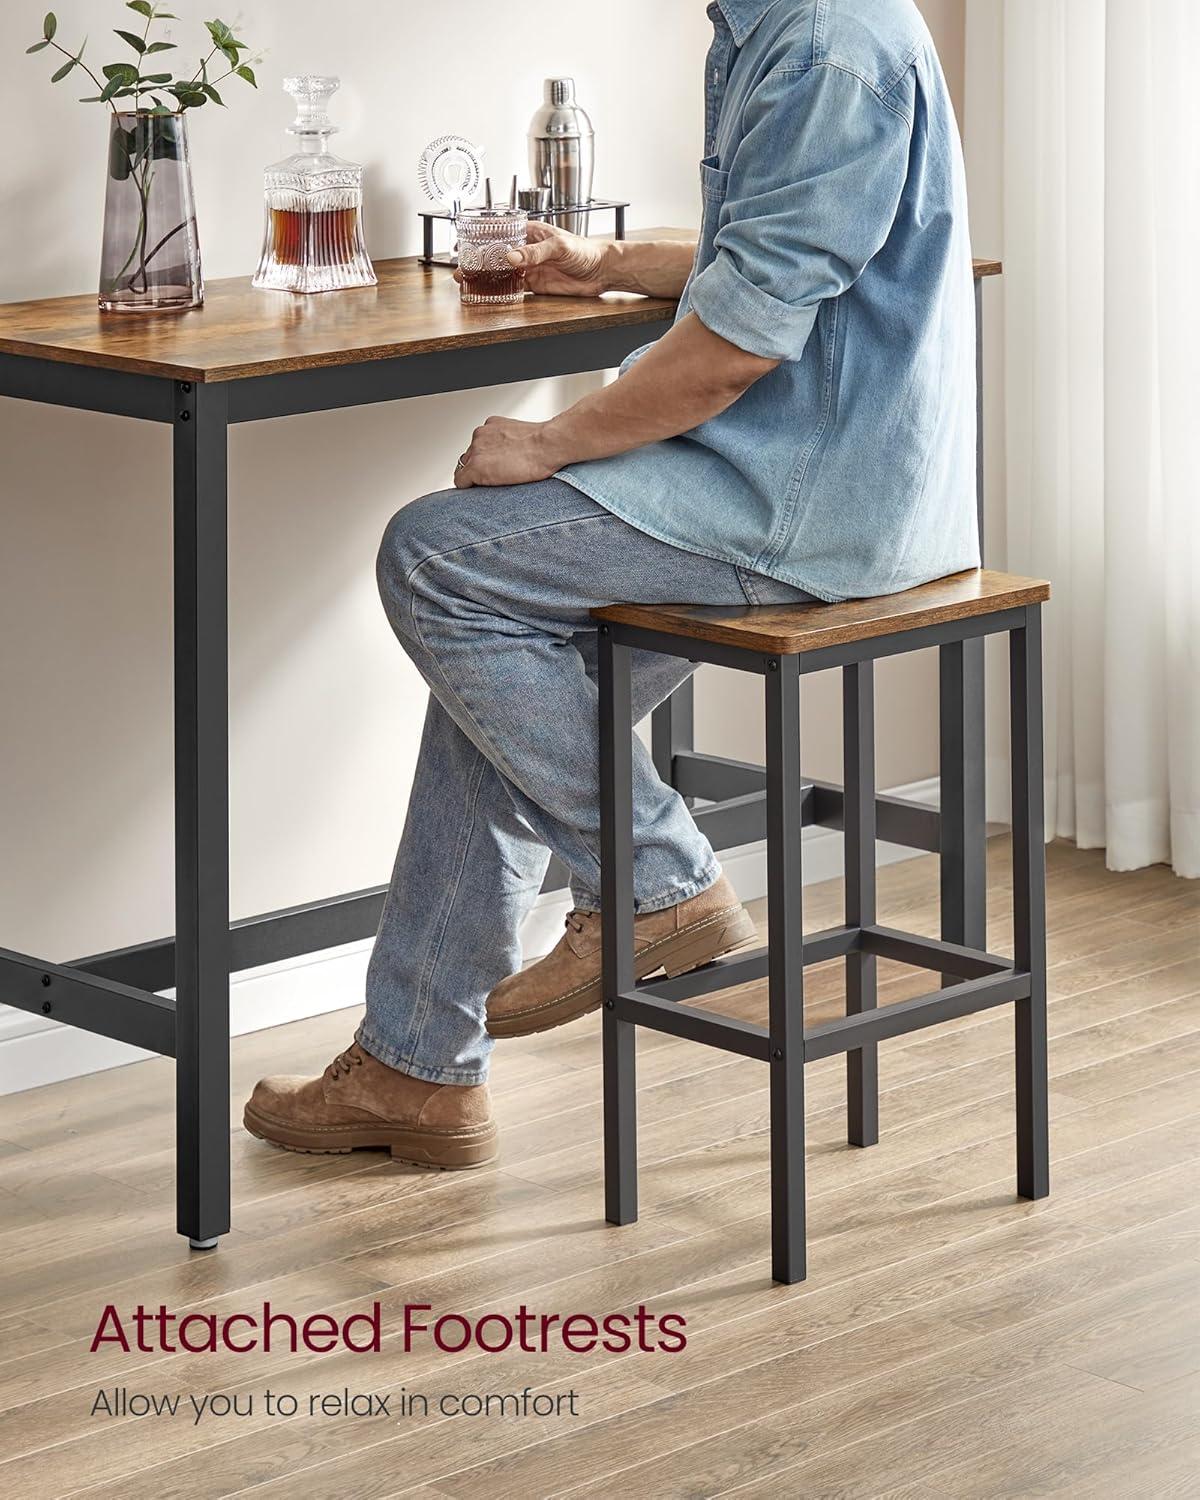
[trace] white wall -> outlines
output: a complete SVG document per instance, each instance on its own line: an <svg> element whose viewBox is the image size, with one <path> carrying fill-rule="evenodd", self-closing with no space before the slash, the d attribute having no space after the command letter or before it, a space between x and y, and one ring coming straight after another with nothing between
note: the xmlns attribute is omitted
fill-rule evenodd
<svg viewBox="0 0 1200 1500"><path fill-rule="evenodd" d="M0 945L62 959L171 931L169 432L149 425L4 401L0 416ZM467 434L486 413L545 414L591 384L584 378L238 427L231 437L232 906L240 916L384 880L402 821L424 698L375 601L372 571L377 539L394 508L446 482ZM524 130L547 72L572 71L600 132L597 190L631 197L633 226L694 223L696 162L701 150L701 66L708 35L703 0L611 0L601 11L573 0L529 0L507 13L488 0L429 6L263 0L225 17L265 52L260 91L228 88L230 107L193 116L193 153L207 276L247 274L258 256L262 165L287 150L288 101L277 85L284 72L321 69L341 73L339 149L367 165L369 245L378 258L416 249L416 158L427 139L453 129L480 141L500 182L522 167ZM39 31L40 6L13 0L0 9L0 96L25 145L5 152L0 169L0 300L92 291L95 285L104 180L104 119L99 107L77 104L74 80L51 89L46 55L21 55ZM924 665L885 674L881 695L881 782L908 782L937 770L930 669ZM738 709L749 680L703 693L700 720L709 747L753 754L755 737L721 729L760 718L757 703ZM837 702L826 688L810 701L811 771L831 775L838 759ZM91 30L90 59L108 57L97 15L120 26L122 6L63 0L57 10L64 42ZM935 23L948 25L949 72L959 72L961 0L928 0ZM201 12L183 0L175 40L194 42Z"/></svg>
<svg viewBox="0 0 1200 1500"><path fill-rule="evenodd" d="M964 117L965 73L965 0L917 0L937 44L943 67L961 124Z"/></svg>

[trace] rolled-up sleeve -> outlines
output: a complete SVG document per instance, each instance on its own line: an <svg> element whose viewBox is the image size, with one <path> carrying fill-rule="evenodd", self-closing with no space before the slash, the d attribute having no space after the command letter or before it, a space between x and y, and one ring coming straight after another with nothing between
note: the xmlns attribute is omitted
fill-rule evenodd
<svg viewBox="0 0 1200 1500"><path fill-rule="evenodd" d="M693 280L689 305L710 330L749 353L780 361L800 359L822 301L844 294L886 242L895 219L907 175L911 141L909 118L856 76L828 62L803 70L779 68L765 78L746 104L745 132L727 169L726 193L715 241L715 259Z"/></svg>

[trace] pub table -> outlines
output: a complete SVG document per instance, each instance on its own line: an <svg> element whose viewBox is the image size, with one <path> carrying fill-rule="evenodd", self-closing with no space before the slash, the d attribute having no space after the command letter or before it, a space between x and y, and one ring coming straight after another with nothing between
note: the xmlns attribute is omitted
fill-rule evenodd
<svg viewBox="0 0 1200 1500"><path fill-rule="evenodd" d="M203 308L173 315L99 314L93 294L0 305L0 395L170 424L173 430L174 725L176 930L173 937L59 964L0 948L0 1002L176 1059L177 1228L195 1250L212 1249L230 1226L229 979L234 972L372 936L378 925L383 887L229 923L227 435L230 424L611 368L635 348L666 333L676 309L670 300L614 295L602 299L531 297L522 305L497 309L465 308L445 271L409 258L376 263L378 287L306 297L252 289L246 277L210 282ZM656 759L677 785L681 776L710 801L696 816L719 849L756 837L764 794L734 765L690 754L690 698L686 692L655 721ZM982 801L969 817L973 837L983 839ZM976 262L976 278L999 270L993 262ZM926 848L929 834L923 823L913 836ZM552 870L548 886L565 884L563 872Z"/></svg>

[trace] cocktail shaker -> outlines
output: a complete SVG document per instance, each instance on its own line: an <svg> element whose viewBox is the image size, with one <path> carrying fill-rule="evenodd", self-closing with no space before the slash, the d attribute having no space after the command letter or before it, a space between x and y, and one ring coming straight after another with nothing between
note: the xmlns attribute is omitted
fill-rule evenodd
<svg viewBox="0 0 1200 1500"><path fill-rule="evenodd" d="M530 168L534 187L550 188L552 209L570 208L576 211L553 215L553 222L572 233L587 234L589 214L577 210L577 205L589 203L592 197L594 169L594 131L589 115L576 103L575 84L573 78L552 78L545 81L543 105L534 116L529 133Z"/></svg>

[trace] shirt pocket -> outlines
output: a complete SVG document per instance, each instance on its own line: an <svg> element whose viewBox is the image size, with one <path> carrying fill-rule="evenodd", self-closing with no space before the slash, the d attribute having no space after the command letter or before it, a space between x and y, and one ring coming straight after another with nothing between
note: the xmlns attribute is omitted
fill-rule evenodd
<svg viewBox="0 0 1200 1500"><path fill-rule="evenodd" d="M700 162L700 181L702 204L702 222L694 273L699 275L715 258L716 252L714 242L720 226L721 214L728 194L729 173L719 168L717 156L709 156Z"/></svg>

